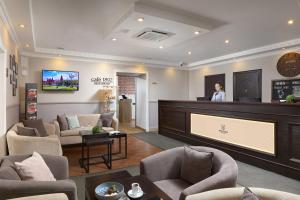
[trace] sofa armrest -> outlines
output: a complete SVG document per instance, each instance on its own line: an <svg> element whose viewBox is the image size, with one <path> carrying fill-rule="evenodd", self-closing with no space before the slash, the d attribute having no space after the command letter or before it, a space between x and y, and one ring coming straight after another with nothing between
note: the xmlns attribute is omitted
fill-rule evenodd
<svg viewBox="0 0 300 200"><path fill-rule="evenodd" d="M55 134L60 137L60 126L57 120L54 120L53 123L55 127Z"/></svg>
<svg viewBox="0 0 300 200"><path fill-rule="evenodd" d="M22 136L10 134L7 134L7 141L8 145L9 155L18 155L31 154L35 151L41 154L53 155L60 156L62 155L62 150L59 138L57 136L43 137L38 137Z"/></svg>
<svg viewBox="0 0 300 200"><path fill-rule="evenodd" d="M117 118L113 118L112 124L112 128L114 128L114 130L117 130L115 131L119 130L119 120Z"/></svg>
<svg viewBox="0 0 300 200"><path fill-rule="evenodd" d="M141 160L140 165L140 171L141 175L144 175L153 182L168 179L175 179L179 177L180 173L181 163L183 151L183 149L177 148L175 148L158 153Z"/></svg>
<svg viewBox="0 0 300 200"><path fill-rule="evenodd" d="M56 135L56 130L55 125L47 122L43 122L44 125L49 136L50 135Z"/></svg>
<svg viewBox="0 0 300 200"><path fill-rule="evenodd" d="M236 187L237 176L237 172L238 172L237 166L232 166L231 170L230 168L229 168L225 170L221 170L221 171L207 178L202 181L195 184L183 190L180 196L180 200L184 200L187 196L207 191L224 188Z"/></svg>
<svg viewBox="0 0 300 200"><path fill-rule="evenodd" d="M61 156L45 155L43 154L42 156L46 163L49 168L50 169L54 176L57 180L64 180L69 178L69 167L68 160L65 156Z"/></svg>
<svg viewBox="0 0 300 200"><path fill-rule="evenodd" d="M5 199L30 196L37 195L39 195L55 193L63 193L67 195L69 199L70 200L77 200L77 191L76 184L71 180L48 181L20 181L4 180L0 180L0 190L1 198Z"/></svg>
<svg viewBox="0 0 300 200"><path fill-rule="evenodd" d="M68 200L68 196L67 198L66 194L62 193L53 193L53 194L37 195L24 197L9 199L12 200Z"/></svg>

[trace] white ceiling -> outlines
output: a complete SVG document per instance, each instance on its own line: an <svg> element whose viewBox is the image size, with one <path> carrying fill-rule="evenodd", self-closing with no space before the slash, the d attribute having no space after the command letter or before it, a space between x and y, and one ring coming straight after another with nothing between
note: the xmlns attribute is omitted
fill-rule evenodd
<svg viewBox="0 0 300 200"><path fill-rule="evenodd" d="M155 63L166 65L174 65L181 62L193 63L264 46L300 38L300 7L299 0L189 0L70 0L1 0L5 11L23 51L66 54L83 57L107 58L114 60L122 60ZM176 29L172 28L172 32L184 32L191 31L191 36L185 37L182 42L173 43L162 50L156 45L147 46L117 35L115 31L122 29L138 30L148 25L159 24L166 19L173 23L177 23L180 17L183 19ZM129 11L133 8L135 3L142 3L154 8L160 8L167 9L170 13L164 17L157 17L153 11L153 16L139 12L129 15ZM194 20L210 26L208 33L196 37L192 32L193 28L189 29L186 27L198 27L188 23ZM143 15L145 21L141 23L134 20L137 15ZM295 24L291 26L286 23L291 18L295 20ZM166 31L171 28L168 24L159 27L165 27ZM62 47L66 51L57 51L57 47ZM117 37L117 42L111 41L111 37ZM18 24L25 24L25 28L21 29ZM231 40L228 45L223 42L227 39ZM24 47L28 42L32 48ZM300 43L287 43L291 45L299 45ZM188 55L189 50L192 54Z"/></svg>

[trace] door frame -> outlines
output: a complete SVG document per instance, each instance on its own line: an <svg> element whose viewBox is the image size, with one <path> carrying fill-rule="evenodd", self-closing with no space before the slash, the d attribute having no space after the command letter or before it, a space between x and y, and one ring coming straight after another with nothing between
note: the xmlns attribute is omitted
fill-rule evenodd
<svg viewBox="0 0 300 200"><path fill-rule="evenodd" d="M118 70L114 70L114 84L115 88L114 95L116 95L116 101L114 105L114 109L116 112L117 117L118 115L118 95L118 78L117 74L120 73L138 74L144 74L146 77L146 87L145 85L146 93L146 103L145 101L146 107L145 117L146 121L146 125L145 129L147 133L148 132L150 131L149 124L150 124L149 121L149 73L146 71L141 72L137 72L126 69L116 69ZM136 105L135 107L136 109L138 107ZM135 112L137 112L137 109L136 110ZM135 120L136 122L136 119Z"/></svg>

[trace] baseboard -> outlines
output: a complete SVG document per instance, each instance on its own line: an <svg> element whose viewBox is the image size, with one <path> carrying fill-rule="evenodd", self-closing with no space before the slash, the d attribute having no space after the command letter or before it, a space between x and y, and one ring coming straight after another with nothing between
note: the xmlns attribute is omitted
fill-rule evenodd
<svg viewBox="0 0 300 200"><path fill-rule="evenodd" d="M158 132L158 128L150 128L149 131L152 132Z"/></svg>

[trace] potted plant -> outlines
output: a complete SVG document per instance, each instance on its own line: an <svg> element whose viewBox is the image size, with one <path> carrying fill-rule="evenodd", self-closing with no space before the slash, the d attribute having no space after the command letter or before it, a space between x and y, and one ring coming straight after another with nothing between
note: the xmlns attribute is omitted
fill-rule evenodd
<svg viewBox="0 0 300 200"><path fill-rule="evenodd" d="M102 126L101 128L98 124L97 126L94 126L92 130L92 133L95 134L101 133L102 129Z"/></svg>
<svg viewBox="0 0 300 200"><path fill-rule="evenodd" d="M286 102L289 103L295 103L296 99L294 95L288 95L286 98Z"/></svg>

